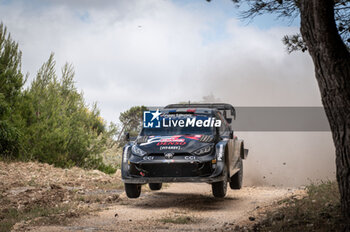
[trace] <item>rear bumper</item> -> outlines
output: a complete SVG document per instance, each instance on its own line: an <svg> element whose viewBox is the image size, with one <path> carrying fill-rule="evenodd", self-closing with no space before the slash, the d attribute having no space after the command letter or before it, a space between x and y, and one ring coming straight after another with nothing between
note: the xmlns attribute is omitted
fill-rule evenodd
<svg viewBox="0 0 350 232"><path fill-rule="evenodd" d="M135 156L131 155L127 161L128 162L123 162L122 169L122 180L126 183L144 184L149 183L183 182L204 182L209 183L221 181L225 178L221 175L224 166L224 162L218 162L213 165L211 160L215 159L215 155L212 154L200 157L193 157L189 160L189 156L177 156L172 159L166 159L163 157L153 157L152 159L148 158Z"/></svg>

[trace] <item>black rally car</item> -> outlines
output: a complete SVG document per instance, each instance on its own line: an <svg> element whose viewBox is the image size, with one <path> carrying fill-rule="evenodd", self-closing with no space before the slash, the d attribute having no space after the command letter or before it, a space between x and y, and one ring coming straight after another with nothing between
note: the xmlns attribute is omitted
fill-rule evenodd
<svg viewBox="0 0 350 232"><path fill-rule="evenodd" d="M135 141L129 141L124 147L122 161L122 180L124 181L126 194L130 198L136 198L140 196L141 190L141 185L148 183L151 190L159 190L164 182L205 182L212 185L213 196L221 198L226 195L228 182L232 190L242 188L243 166L242 159L246 158L248 150L244 148L244 142L235 136L230 124L235 117L235 111L234 107L228 104L173 104L167 106L158 113L160 120L164 121L162 126L155 128L146 128L145 125ZM202 124L193 123L202 120ZM222 123L214 125L218 120ZM206 123L206 128L202 125Z"/></svg>

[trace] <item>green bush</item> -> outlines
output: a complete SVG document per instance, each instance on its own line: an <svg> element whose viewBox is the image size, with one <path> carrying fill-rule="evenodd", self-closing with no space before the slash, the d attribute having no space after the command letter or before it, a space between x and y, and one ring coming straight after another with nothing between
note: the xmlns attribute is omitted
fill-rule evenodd
<svg viewBox="0 0 350 232"><path fill-rule="evenodd" d="M78 92L74 84L74 72L72 66L67 64L62 68L62 77L59 79L56 74L54 57L51 55L47 62L43 65L28 89L24 92L24 96L27 100L23 102L22 108L27 108L22 117L28 119L22 129L24 134L22 142L27 152L31 154L32 158L41 162L45 162L61 167L65 167L78 166L92 168L97 168L103 163L98 155L105 149L107 140L112 134L105 128L105 123L101 117L95 104L90 108L84 101L83 94Z"/></svg>
<svg viewBox="0 0 350 232"><path fill-rule="evenodd" d="M51 54L48 61L44 63L28 88L23 91L24 80L21 71L21 53L18 48L18 44L14 42L4 26L0 23L0 158L7 159L35 160L48 163L60 167L67 167L78 166L86 168L94 168L109 173L115 172L114 167L104 164L100 155L107 147L107 142L113 139L116 128L112 127L107 128L104 121L101 117L96 104L89 106L85 103L83 95L76 89L74 81L74 71L72 65L66 64L62 69L61 77L59 78L56 73L54 56Z"/></svg>
<svg viewBox="0 0 350 232"><path fill-rule="evenodd" d="M19 133L17 129L18 128L13 127L9 122L5 121L0 121L0 153L2 154L3 158L13 158L13 157L18 155L19 153L19 146L20 148L19 141Z"/></svg>
<svg viewBox="0 0 350 232"><path fill-rule="evenodd" d="M21 90L24 83L23 76L21 72L21 53L18 48L18 44L12 40L11 36L7 32L6 27L0 22L0 158L16 158L19 156L20 144L19 140L20 132L16 127L18 118L17 114L18 114L16 107L21 98Z"/></svg>

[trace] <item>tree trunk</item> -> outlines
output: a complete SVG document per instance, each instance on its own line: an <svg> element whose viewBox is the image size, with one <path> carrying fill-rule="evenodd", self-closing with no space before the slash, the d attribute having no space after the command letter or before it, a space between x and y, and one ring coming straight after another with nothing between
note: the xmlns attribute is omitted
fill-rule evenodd
<svg viewBox="0 0 350 232"><path fill-rule="evenodd" d="M336 160L337 178L341 199L341 209L347 223L350 223L350 127L350 55L337 30L334 18L334 0L300 0L301 26L301 34L307 46L315 66L315 72L321 94L323 104L329 121L336 150Z"/></svg>

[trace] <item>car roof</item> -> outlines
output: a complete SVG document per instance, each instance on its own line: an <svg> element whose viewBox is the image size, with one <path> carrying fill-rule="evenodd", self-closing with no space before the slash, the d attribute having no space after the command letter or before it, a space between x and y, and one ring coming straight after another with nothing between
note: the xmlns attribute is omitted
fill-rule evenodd
<svg viewBox="0 0 350 232"><path fill-rule="evenodd" d="M165 109L174 108L203 108L214 109L220 111L224 116L226 120L228 120L232 121L232 119L236 119L236 113L235 109L231 104L223 103L183 103L179 104L171 104L164 107ZM229 113L230 115L227 114Z"/></svg>
<svg viewBox="0 0 350 232"><path fill-rule="evenodd" d="M162 109L161 112L170 113L190 113L205 114L209 114L213 115L217 111L216 109L204 108L165 108L167 109Z"/></svg>

